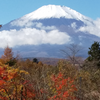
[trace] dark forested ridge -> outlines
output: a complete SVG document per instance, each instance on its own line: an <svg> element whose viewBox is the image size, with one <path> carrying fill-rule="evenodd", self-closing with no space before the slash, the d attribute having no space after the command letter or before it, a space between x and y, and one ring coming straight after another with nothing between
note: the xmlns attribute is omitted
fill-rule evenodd
<svg viewBox="0 0 100 100"><path fill-rule="evenodd" d="M40 57L36 57L38 61L40 61L44 64L53 65L57 65L58 61L62 59L56 58L50 58ZM28 58L23 58L23 60L29 59L32 60L35 58L33 57L26 57Z"/></svg>

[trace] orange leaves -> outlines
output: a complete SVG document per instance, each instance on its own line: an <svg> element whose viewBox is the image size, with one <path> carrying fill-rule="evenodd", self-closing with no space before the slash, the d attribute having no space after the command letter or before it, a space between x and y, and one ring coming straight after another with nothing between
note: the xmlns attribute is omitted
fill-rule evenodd
<svg viewBox="0 0 100 100"><path fill-rule="evenodd" d="M8 66L3 65L5 66L0 67L0 79L5 80L3 81L8 81L16 77L17 76L16 71L15 73L12 69L8 70L7 67Z"/></svg>
<svg viewBox="0 0 100 100"><path fill-rule="evenodd" d="M2 95L2 97L1 96L0 99L2 98L3 100L8 100L8 98L13 98L10 100L14 99L21 100L19 99L23 98L23 100L26 98L31 99L33 99L37 97L43 98L44 93L45 94L48 94L51 86L53 90L54 88L54 92L51 94L55 94L52 96L48 99L48 98L47 96L47 100L65 100L71 98L69 99L74 100L75 96L73 95L76 90L77 92L76 86L75 88L74 80L69 77L67 78L66 79L62 73L60 73L56 76L57 75L52 75L51 80L50 80L52 83L50 87L48 87L49 89L40 88L37 92L34 87L35 87L33 83L30 84L30 80L20 80L22 79L21 77L21 73L25 73L26 75L26 72L22 70L22 71L18 69L14 69L10 67L5 66L1 66L3 67L0 67L0 92Z"/></svg>
<svg viewBox="0 0 100 100"><path fill-rule="evenodd" d="M12 49L7 46L4 51L4 56L3 54L1 58L5 60L6 61L8 61L13 58L13 54Z"/></svg>
<svg viewBox="0 0 100 100"><path fill-rule="evenodd" d="M52 100L64 100L70 98L74 98L73 92L74 94L75 90L76 92L77 90L74 84L74 80L72 80L69 76L67 79L63 77L65 76L61 73L59 73L58 76L53 75L52 78L51 78L54 83L54 85L52 87L56 89L56 93L52 98L51 96L50 100L54 99Z"/></svg>
<svg viewBox="0 0 100 100"><path fill-rule="evenodd" d="M0 67L0 75L1 77L4 72L4 68L2 67Z"/></svg>
<svg viewBox="0 0 100 100"><path fill-rule="evenodd" d="M6 81L8 80L8 75L6 74L8 74L6 70L6 69L5 65L4 67L0 67L0 79Z"/></svg>
<svg viewBox="0 0 100 100"><path fill-rule="evenodd" d="M0 86L4 85L6 82L4 80L0 80Z"/></svg>
<svg viewBox="0 0 100 100"><path fill-rule="evenodd" d="M5 100L10 100L8 98L12 97L14 99L15 98L19 98L20 96L20 90L21 92L20 86L22 85L23 86L21 82L20 71L18 69L14 69L6 65L2 65L1 67L0 65L0 93L2 96L1 95L0 99ZM30 92L29 94L31 94Z"/></svg>
<svg viewBox="0 0 100 100"><path fill-rule="evenodd" d="M15 69L6 65L7 66L3 65L2 66L1 68L0 66L0 95L1 93L2 97L0 97L0 99L5 100L9 100L10 97L11 99L12 100L26 100L31 99L29 100L34 100L38 98L41 98L41 100L44 98L45 95L46 100L67 100L69 98L72 100L74 100L75 96L73 95L75 91L77 91L76 87L74 83L74 80L69 77L67 78L64 77L64 74L60 73L59 73L56 75L52 75L50 82L50 86L49 83L45 84L45 86L43 82L41 86L40 84L37 85L35 80L26 80L23 76L26 75L27 75L27 72L23 70ZM44 77L48 80L47 78L49 77ZM31 78L28 75L29 79ZM22 76L20 75L24 75Z"/></svg>
<svg viewBox="0 0 100 100"><path fill-rule="evenodd" d="M27 89L27 94L28 98L34 98L35 96L34 90L31 90Z"/></svg>
<svg viewBox="0 0 100 100"><path fill-rule="evenodd" d="M8 74L9 78L9 80L10 80L17 77L17 73L15 72L10 73Z"/></svg>

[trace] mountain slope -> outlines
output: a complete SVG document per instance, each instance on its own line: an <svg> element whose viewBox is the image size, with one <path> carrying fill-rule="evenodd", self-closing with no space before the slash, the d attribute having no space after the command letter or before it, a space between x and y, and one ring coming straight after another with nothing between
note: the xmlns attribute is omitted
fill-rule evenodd
<svg viewBox="0 0 100 100"><path fill-rule="evenodd" d="M89 32L81 30L85 27L90 26L94 26L94 22L92 19L85 16L81 14L76 11L64 6L48 5L47 6L43 6L35 11L32 12L22 17L12 21L6 24L1 28L0 33L0 40L3 41L0 45L1 48L5 47L8 43L9 46L14 48L14 50L20 51L23 56L29 56L48 57L61 57L62 55L59 51L65 47L65 45L68 45L72 43L78 44L84 47L87 52L88 47L94 42L92 41L99 41L100 37L97 36L97 35L89 33Z"/></svg>
<svg viewBox="0 0 100 100"><path fill-rule="evenodd" d="M77 12L76 11L64 6L57 6L53 5L49 5L47 6L43 6L37 10L33 12L22 17L21 19L25 19L26 21L26 19L33 20L39 19L52 18L58 18L63 17L71 19L75 19L83 21L86 20L90 20L90 19Z"/></svg>
<svg viewBox="0 0 100 100"><path fill-rule="evenodd" d="M22 27L26 25L29 26L33 24L30 22L38 20L50 19L53 18L51 19L56 18L57 19L61 18L70 19L68 20L72 19L84 22L85 24L89 24L93 22L93 20L87 17L86 17L83 15L74 10L73 10L68 7L62 6L50 5L46 5L48 6L43 6L38 9L37 10L30 13L18 19L14 20L7 25L11 24L10 25L11 27L10 28L13 26L18 26Z"/></svg>

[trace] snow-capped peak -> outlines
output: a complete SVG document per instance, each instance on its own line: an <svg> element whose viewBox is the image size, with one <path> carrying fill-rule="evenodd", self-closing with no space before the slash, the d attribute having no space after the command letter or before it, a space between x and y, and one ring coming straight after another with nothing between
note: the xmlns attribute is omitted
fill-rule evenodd
<svg viewBox="0 0 100 100"><path fill-rule="evenodd" d="M75 19L84 21L86 18L88 21L88 18L79 13L74 10L71 9L71 8L63 6L57 5L45 5L47 6L43 6L38 9L37 10L22 17L22 19L36 20L40 19L49 18L58 18L63 17L71 19Z"/></svg>
<svg viewBox="0 0 100 100"><path fill-rule="evenodd" d="M81 14L76 11L71 9L71 8L65 6L55 5L46 5L44 6L43 6L36 10L20 18L16 20L11 22L11 26L15 26L13 25L18 26L23 26L27 24L28 24L29 27L32 23L32 20L49 19L47 18L63 18L72 19L79 20L85 23L85 24L89 24L88 25L92 23L93 21L93 20Z"/></svg>

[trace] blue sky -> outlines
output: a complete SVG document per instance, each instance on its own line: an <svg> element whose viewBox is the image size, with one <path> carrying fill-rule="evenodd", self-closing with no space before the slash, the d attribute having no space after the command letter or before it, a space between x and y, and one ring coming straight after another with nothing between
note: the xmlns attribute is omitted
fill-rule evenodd
<svg viewBox="0 0 100 100"><path fill-rule="evenodd" d="M29 13L35 10L44 5L52 4L57 5L63 5L71 8L72 9L73 9L84 15L89 17L95 20L95 19L100 18L100 0L0 0L0 24L4 25L5 24L11 21L12 20L16 19L23 16L24 15Z"/></svg>

